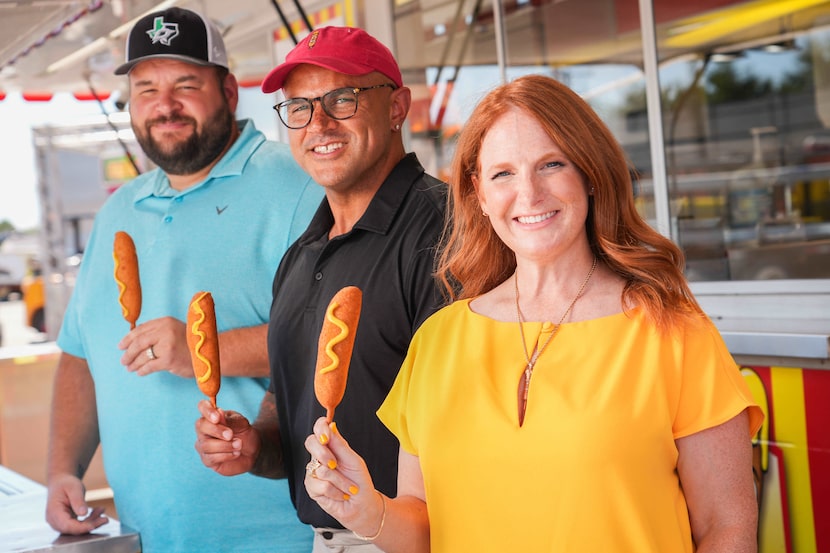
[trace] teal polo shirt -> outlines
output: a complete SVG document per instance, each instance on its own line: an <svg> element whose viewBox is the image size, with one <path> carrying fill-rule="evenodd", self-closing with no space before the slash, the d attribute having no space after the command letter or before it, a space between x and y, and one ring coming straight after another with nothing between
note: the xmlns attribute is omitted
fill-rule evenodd
<svg viewBox="0 0 830 553"><path fill-rule="evenodd" d="M112 254L115 231L127 231L136 243L142 288L142 310L138 323L168 315L183 321L193 293L206 290L214 296L219 331L263 324L269 319L272 280L284 251L304 230L323 197L323 190L295 163L286 145L267 141L249 120L241 123L241 135L204 181L180 192L171 188L165 174L158 169L145 173L116 190L97 214L57 342L61 350L87 360L94 380L104 464L121 522L140 532L144 553L166 553L235 550L250 552L310 551L312 531L298 522L285 483L250 476L222 477L203 465L194 447L198 402L204 398L194 381L163 372L139 377L120 364L122 353L116 345L130 331L119 306ZM267 386L267 379L225 378L217 397L219 407L255 416Z"/></svg>

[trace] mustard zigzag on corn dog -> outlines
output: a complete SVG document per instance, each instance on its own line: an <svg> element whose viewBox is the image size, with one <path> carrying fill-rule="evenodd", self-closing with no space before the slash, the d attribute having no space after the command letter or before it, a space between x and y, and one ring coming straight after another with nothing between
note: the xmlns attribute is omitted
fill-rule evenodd
<svg viewBox="0 0 830 553"><path fill-rule="evenodd" d="M127 285L119 279L118 274L121 266L120 261L117 255L113 254L114 261L115 265L115 279L119 290L118 299L119 303L121 307L124 318L127 319L131 313L124 303L124 296L127 289Z"/></svg>
<svg viewBox="0 0 830 553"><path fill-rule="evenodd" d="M362 290L353 286L348 286L337 292L328 305L318 341L318 354L315 372L314 386L317 399L325 409L328 422L332 421L335 408L343 398L362 304Z"/></svg>
<svg viewBox="0 0 830 553"><path fill-rule="evenodd" d="M211 399L212 404L216 407L216 398L221 382L220 360L218 338L218 332L216 327L215 308L212 296L209 292L202 291L193 295L187 314L187 328L186 337L191 356L192 366L197 383L201 391Z"/></svg>
<svg viewBox="0 0 830 553"><path fill-rule="evenodd" d="M334 310L341 305L333 300L329 305L326 311L326 319L340 329L340 333L326 343L325 352L331 360L330 364L320 369L320 373L324 374L334 370L340 365L340 358L334 351L334 346L347 338L349 334L349 329L346 323L334 315Z"/></svg>
<svg viewBox="0 0 830 553"><path fill-rule="evenodd" d="M133 241L129 234L123 231L116 231L113 248L114 270L114 278L119 289L118 301L121 307L123 316L130 324L131 329L135 328L136 322L140 315L142 298L136 249Z"/></svg>
<svg viewBox="0 0 830 553"><path fill-rule="evenodd" d="M203 375L197 377L197 382L201 384L209 380L213 370L211 360L204 356L201 351L203 345L206 339L206 333L200 329L201 324L205 321L206 317L205 312L199 304L199 300L204 297L205 293L201 293L194 302L192 308L197 315L191 325L191 333L198 337L193 352L204 364L206 369Z"/></svg>

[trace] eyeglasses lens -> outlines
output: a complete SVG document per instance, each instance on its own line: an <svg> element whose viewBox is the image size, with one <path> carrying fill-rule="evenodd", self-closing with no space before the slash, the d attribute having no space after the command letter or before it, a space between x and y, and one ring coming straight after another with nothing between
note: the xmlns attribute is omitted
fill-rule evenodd
<svg viewBox="0 0 830 553"><path fill-rule="evenodd" d="M294 129L302 128L310 123L314 109L313 102L319 100L324 111L329 117L339 120L347 119L355 115L357 108L357 94L353 88L344 88L331 91L319 98L313 99L297 98L285 101L277 106L280 118L287 127Z"/></svg>

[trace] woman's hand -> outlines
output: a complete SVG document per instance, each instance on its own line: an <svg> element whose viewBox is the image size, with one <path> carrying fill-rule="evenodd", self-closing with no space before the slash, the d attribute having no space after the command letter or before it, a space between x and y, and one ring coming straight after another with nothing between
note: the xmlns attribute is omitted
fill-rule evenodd
<svg viewBox="0 0 830 553"><path fill-rule="evenodd" d="M337 430L335 423L328 425L323 416L316 421L313 434L306 439L305 445L311 457L306 469L305 485L310 497L316 501L322 509L339 521L344 526L363 536L371 537L378 533L385 513L387 499L374 489L373 482L363 459L352 449Z"/></svg>

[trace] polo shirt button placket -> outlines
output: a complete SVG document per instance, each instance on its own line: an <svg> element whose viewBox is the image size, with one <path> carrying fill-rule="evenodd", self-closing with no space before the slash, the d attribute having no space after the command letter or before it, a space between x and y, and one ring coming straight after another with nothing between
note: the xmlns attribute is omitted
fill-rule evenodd
<svg viewBox="0 0 830 553"><path fill-rule="evenodd" d="M331 540L332 539L334 535L333 532L329 531L324 531L322 532L321 533L322 537L327 540Z"/></svg>
<svg viewBox="0 0 830 553"><path fill-rule="evenodd" d="M323 276L322 272L316 272L314 276L315 280L318 281L322 280Z"/></svg>

